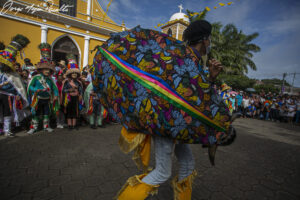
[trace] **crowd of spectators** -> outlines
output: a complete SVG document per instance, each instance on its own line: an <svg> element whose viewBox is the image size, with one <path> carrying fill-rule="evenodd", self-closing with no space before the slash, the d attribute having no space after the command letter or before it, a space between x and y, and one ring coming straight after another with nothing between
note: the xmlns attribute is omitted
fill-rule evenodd
<svg viewBox="0 0 300 200"><path fill-rule="evenodd" d="M276 122L286 122L292 124L299 125L300 111L300 95L294 95L282 94L284 95L261 92L262 93L258 93L252 92L251 93L243 91L236 91L232 90L228 92L228 100L232 106L233 112L237 112L241 113L243 118L253 118L262 120L266 120ZM220 95L221 93L220 89L219 91Z"/></svg>

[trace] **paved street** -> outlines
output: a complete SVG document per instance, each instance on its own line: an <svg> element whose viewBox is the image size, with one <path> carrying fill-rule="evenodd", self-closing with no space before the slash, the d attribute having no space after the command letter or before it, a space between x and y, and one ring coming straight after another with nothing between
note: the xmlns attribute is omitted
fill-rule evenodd
<svg viewBox="0 0 300 200"><path fill-rule="evenodd" d="M40 133L30 136L19 132L15 138L5 138L0 135L0 200L44 200L48 199L81 200L111 200L117 192L129 177L140 173L131 159L131 155L125 155L119 150L118 141L121 125L110 125L103 129L92 130L88 127L83 127L79 131L57 130L53 133ZM196 168L199 175L195 180L192 199L198 200L202 199L221 200L233 199L250 200L270 199L275 200L296 200L300 198L300 126L292 127L286 124L247 119L239 119L234 123L238 133L235 143L227 147L219 147L216 156L216 166L212 167L208 161L207 149L203 149L200 145L192 145L193 152L196 160ZM169 181L159 187L159 195L147 199L156 200L173 200L173 192ZM174 159L173 177L176 173L176 159ZM152 167L154 163L152 159Z"/></svg>

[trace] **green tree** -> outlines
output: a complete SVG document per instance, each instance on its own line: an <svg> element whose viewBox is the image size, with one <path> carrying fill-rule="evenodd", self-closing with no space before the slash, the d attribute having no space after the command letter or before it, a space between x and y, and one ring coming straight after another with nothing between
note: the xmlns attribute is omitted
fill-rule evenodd
<svg viewBox="0 0 300 200"><path fill-rule="evenodd" d="M253 57L253 53L260 52L260 47L252 42L256 38L260 35L257 33L246 35L242 30L238 30L236 26L232 24L228 24L224 26L219 22L215 22L217 23L212 23L212 49L209 57L214 58L218 60L223 64L225 74L231 74L242 75L247 73L249 68L253 70L258 69L252 59ZM187 12L191 23L192 21L198 20L205 19L207 12L206 8L197 15L192 15L196 13L187 9Z"/></svg>
<svg viewBox="0 0 300 200"><path fill-rule="evenodd" d="M277 95L280 91L280 88L276 87L272 84L261 84L263 85L258 85L254 86L254 89L259 93L263 91L267 93L269 92L273 93L277 93Z"/></svg>
<svg viewBox="0 0 300 200"><path fill-rule="evenodd" d="M251 79L244 75L236 75L228 74L222 73L224 74L220 74L217 79L217 84L220 85L224 82L235 90L244 90L247 88L253 88L256 82L256 80L255 79Z"/></svg>
<svg viewBox="0 0 300 200"><path fill-rule="evenodd" d="M282 80L280 79L274 78L272 79L262 79L261 81L265 84L270 84L276 86L274 85L281 86L282 84ZM286 86L291 86L285 79L284 84Z"/></svg>

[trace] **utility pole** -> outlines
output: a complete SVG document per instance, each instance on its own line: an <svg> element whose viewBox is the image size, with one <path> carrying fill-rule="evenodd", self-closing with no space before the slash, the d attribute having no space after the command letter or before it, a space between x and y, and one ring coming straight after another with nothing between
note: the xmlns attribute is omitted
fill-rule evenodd
<svg viewBox="0 0 300 200"><path fill-rule="evenodd" d="M295 71L293 78L291 92L291 94L293 94L294 82L296 74L296 73Z"/></svg>
<svg viewBox="0 0 300 200"><path fill-rule="evenodd" d="M283 73L282 85L281 90L281 96L283 94L284 90L284 81L287 74L285 73Z"/></svg>

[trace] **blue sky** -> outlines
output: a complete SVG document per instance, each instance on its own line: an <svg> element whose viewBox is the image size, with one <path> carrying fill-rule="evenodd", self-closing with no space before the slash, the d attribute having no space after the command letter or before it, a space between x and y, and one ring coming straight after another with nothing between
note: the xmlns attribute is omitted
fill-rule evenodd
<svg viewBox="0 0 300 200"><path fill-rule="evenodd" d="M300 0L232 0L233 4L229 6L220 7L217 3L227 3L231 0L113 0L107 15L120 25L123 19L127 28L131 28L137 25L147 28L155 29L154 27L159 23L166 23L174 13L179 12L178 4L182 4L184 8L183 12L187 9L197 12L201 11L207 6L212 9L207 15L207 20L211 22L215 22L219 21L223 24L233 23L244 32L248 34L257 32L261 35L253 41L255 43L261 47L261 52L255 54L253 59L257 66L258 70L256 71L249 70L248 76L252 78L282 78L282 74L285 72L289 73L300 72ZM105 10L109 0L98 0ZM300 87L300 74L296 74L295 85ZM285 79L291 84L293 75L288 75ZM214 5L219 8L213 9Z"/></svg>

